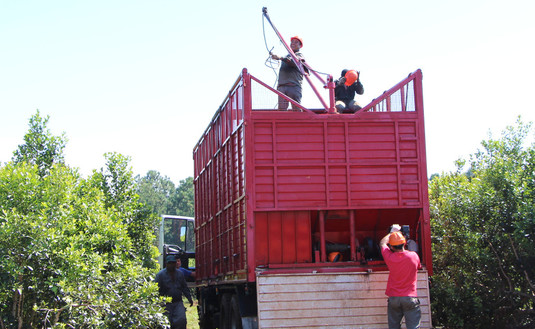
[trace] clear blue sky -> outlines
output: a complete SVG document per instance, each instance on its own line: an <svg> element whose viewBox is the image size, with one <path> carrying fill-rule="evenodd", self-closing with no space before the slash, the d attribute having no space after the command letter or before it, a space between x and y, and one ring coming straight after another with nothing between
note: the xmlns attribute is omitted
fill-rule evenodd
<svg viewBox="0 0 535 329"><path fill-rule="evenodd" d="M28 121L38 108L42 115L49 115L52 134L59 135L64 131L69 139L66 150L66 162L86 175L104 165L104 152L118 152L131 157L134 173L143 175L149 170L155 170L177 182L193 174L192 149L243 67L270 85L274 84L275 74L263 64L268 56L264 43L261 10L265 5L277 29L288 39L296 33L304 39L303 53L312 68L338 76L343 67L360 70L365 92L359 102L366 104L420 67L424 75L424 97L428 168L428 174L454 170L454 160L475 152L490 131L496 136L520 114L525 121L535 121L535 109L532 98L535 88L535 19L535 1L527 0L381 1L261 1L251 0L227 1L114 1L0 0L0 162L9 161L28 128ZM280 56L285 53L274 40L272 30L267 29L268 42Z"/></svg>

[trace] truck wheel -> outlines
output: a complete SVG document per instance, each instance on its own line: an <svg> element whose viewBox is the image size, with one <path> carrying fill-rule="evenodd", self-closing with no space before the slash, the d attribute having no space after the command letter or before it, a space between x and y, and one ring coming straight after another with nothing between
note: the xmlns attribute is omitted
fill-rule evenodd
<svg viewBox="0 0 535 329"><path fill-rule="evenodd" d="M205 316L200 317L199 322L199 327L202 329L216 329L216 327L213 322L213 319L207 315L203 315Z"/></svg>
<svg viewBox="0 0 535 329"><path fill-rule="evenodd" d="M214 310L217 306L217 298L215 295L211 294L209 290L207 289L198 288L196 294L198 297L197 311L200 329L215 329L217 328L216 324Z"/></svg>
<svg viewBox="0 0 535 329"><path fill-rule="evenodd" d="M221 297L220 308L220 323L219 328L222 329L228 329L230 328L231 308L231 295L229 294L225 294Z"/></svg>
<svg viewBox="0 0 535 329"><path fill-rule="evenodd" d="M230 329L243 329L242 326L241 316L240 313L238 299L237 295L233 295L231 299L231 310L230 325Z"/></svg>

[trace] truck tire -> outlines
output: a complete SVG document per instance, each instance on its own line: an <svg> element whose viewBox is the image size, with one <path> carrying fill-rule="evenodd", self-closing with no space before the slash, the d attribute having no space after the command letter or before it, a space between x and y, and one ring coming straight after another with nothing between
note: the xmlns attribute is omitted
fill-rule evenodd
<svg viewBox="0 0 535 329"><path fill-rule="evenodd" d="M214 324L213 318L209 316L206 314L205 314L199 317L199 325L200 329L216 329L216 327Z"/></svg>
<svg viewBox="0 0 535 329"><path fill-rule="evenodd" d="M237 295L233 295L231 299L231 308L230 325L229 329L243 329L242 326L242 321L239 308L238 297Z"/></svg>

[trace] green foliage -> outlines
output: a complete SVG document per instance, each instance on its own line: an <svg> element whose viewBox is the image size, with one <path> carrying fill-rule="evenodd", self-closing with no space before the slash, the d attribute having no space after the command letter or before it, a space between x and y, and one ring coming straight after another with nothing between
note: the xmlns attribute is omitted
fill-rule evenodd
<svg viewBox="0 0 535 329"><path fill-rule="evenodd" d="M466 173L462 173L463 162L459 161L457 172L435 177L430 183L430 196L432 225L434 265L431 294L434 319L438 324L451 327L490 328L530 328L534 326L535 281L535 145L525 146L526 139L531 131L531 125L525 125L519 120L516 127L508 127L500 140L490 139L482 142L483 149L475 153L470 160L470 170Z"/></svg>
<svg viewBox="0 0 535 329"><path fill-rule="evenodd" d="M169 215L177 215L190 217L194 217L194 199L193 178L189 177L180 181L176 190L174 183L167 177L162 177L158 171L149 171L146 176L136 178L138 190L137 191L140 197L140 202L144 203L151 209L153 213L160 215L164 214Z"/></svg>
<svg viewBox="0 0 535 329"><path fill-rule="evenodd" d="M136 192L137 188L133 173L129 165L129 158L117 153L105 153L106 163L106 168L101 169L100 172L94 172L90 180L92 184L101 189L104 193L105 204L108 208L112 209L117 216L117 220L122 220L126 225L129 236L135 247L131 252L132 256L141 260L145 267L158 268L155 261L158 251L153 245L154 237L153 233L158 224L159 218L140 202L140 197Z"/></svg>
<svg viewBox="0 0 535 329"><path fill-rule="evenodd" d="M194 217L194 195L193 178L189 176L187 179L181 180L174 196L172 200L173 205L179 214L185 216Z"/></svg>
<svg viewBox="0 0 535 329"><path fill-rule="evenodd" d="M137 183L138 193L140 197L140 201L148 206L153 213L160 215L164 214L171 215L176 215L176 211L172 205L171 199L175 192L175 184L167 177L162 177L158 171L151 170L143 177L136 177Z"/></svg>
<svg viewBox="0 0 535 329"><path fill-rule="evenodd" d="M67 140L64 134L61 136L53 136L47 127L49 116L45 118L41 117L38 109L36 114L31 117L29 124L30 129L24 137L24 144L20 145L14 153L12 161L16 163L25 162L31 163L37 165L40 176L46 175L54 163L64 163L64 158L63 151L66 145Z"/></svg>
<svg viewBox="0 0 535 329"><path fill-rule="evenodd" d="M132 175L127 158L117 154L106 154L107 163L105 168L85 180L75 171L56 159L43 167L31 157L21 157L0 167L0 328L158 328L166 325L167 319L163 314L162 301L152 280L155 270L155 256L157 252L152 245L154 238L152 232L157 219L148 212L138 200ZM43 154L55 154L48 149L46 138L40 148ZM41 126L35 131L42 131L47 122L37 120Z"/></svg>

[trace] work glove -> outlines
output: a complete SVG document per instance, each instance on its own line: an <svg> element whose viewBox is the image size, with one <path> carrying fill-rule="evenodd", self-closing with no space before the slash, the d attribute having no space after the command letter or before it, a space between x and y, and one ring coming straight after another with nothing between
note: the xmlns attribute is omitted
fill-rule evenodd
<svg viewBox="0 0 535 329"><path fill-rule="evenodd" d="M397 224L395 224L391 226L389 230L389 233L399 232L401 230L401 226Z"/></svg>

